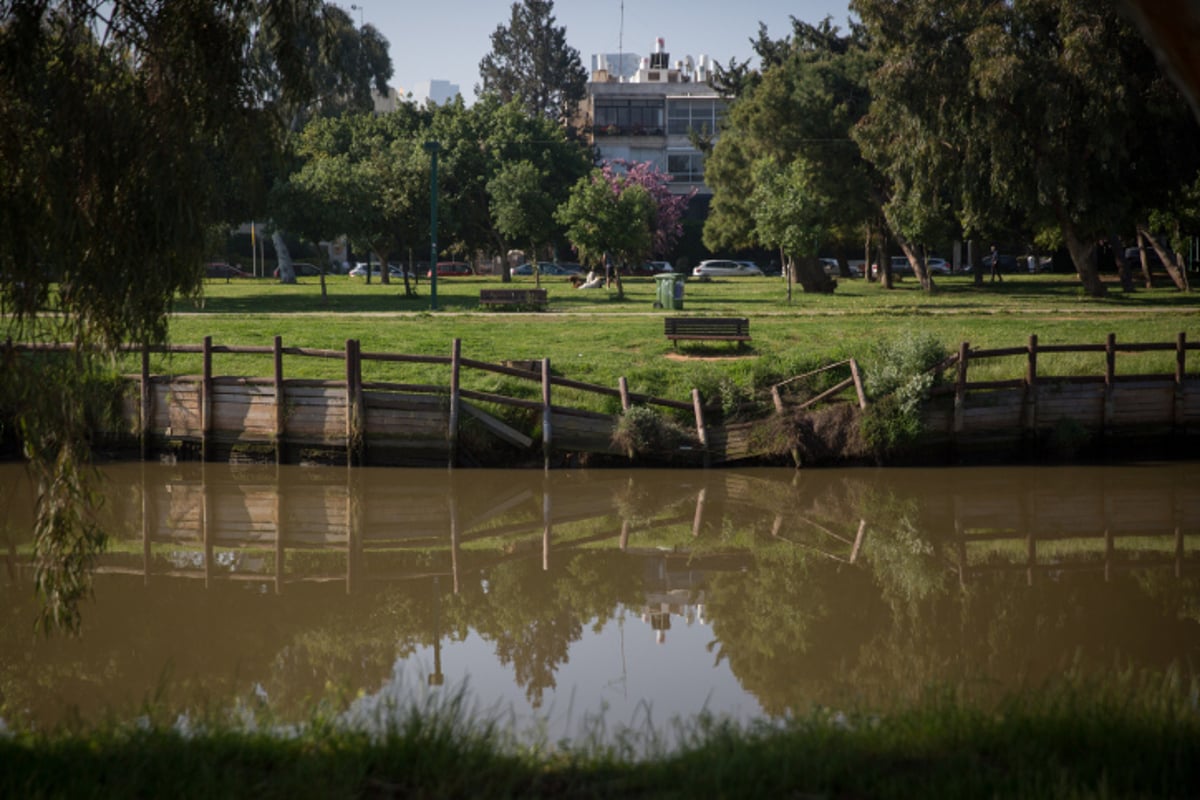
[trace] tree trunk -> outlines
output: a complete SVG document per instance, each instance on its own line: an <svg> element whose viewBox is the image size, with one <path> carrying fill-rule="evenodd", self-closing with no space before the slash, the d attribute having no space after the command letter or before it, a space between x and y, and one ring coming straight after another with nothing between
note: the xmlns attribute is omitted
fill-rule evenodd
<svg viewBox="0 0 1200 800"><path fill-rule="evenodd" d="M872 261L872 233L870 225L866 226L866 237L864 245L864 262L863 266L864 276L868 282L874 282L876 278L871 269Z"/></svg>
<svg viewBox="0 0 1200 800"><path fill-rule="evenodd" d="M1144 226L1139 225L1137 229L1139 234L1147 240L1155 251L1175 285L1181 291L1189 291L1185 270L1182 267L1182 259L1176 260L1174 253L1168 252Z"/></svg>
<svg viewBox="0 0 1200 800"><path fill-rule="evenodd" d="M1145 289L1152 289L1152 277L1144 239L1138 230L1135 235L1136 236Z"/></svg>
<svg viewBox="0 0 1200 800"><path fill-rule="evenodd" d="M292 259L288 248L281 231L277 230L272 233L272 240L277 256L277 264L280 283L289 284L296 284L296 278Z"/></svg>
<svg viewBox="0 0 1200 800"><path fill-rule="evenodd" d="M1096 258L1096 242L1085 242L1081 240L1073 222L1067 220L1060 214L1060 223L1067 246L1084 289L1089 296L1097 298L1106 296L1106 288L1099 276Z"/></svg>
<svg viewBox="0 0 1200 800"><path fill-rule="evenodd" d="M1133 293L1135 289L1131 268L1124 254L1125 250L1123 242L1118 235L1110 232L1109 241L1113 249L1113 254L1117 267L1119 277L1123 292L1128 293Z"/></svg>
<svg viewBox="0 0 1200 800"><path fill-rule="evenodd" d="M388 261L389 252L383 251L376 251L376 256L379 261L380 269L380 279L382 284L386 285L390 285L390 275Z"/></svg>
<svg viewBox="0 0 1200 800"><path fill-rule="evenodd" d="M792 260L801 286L806 293L822 293L827 294L835 292L837 281L826 274L820 261L814 257L805 257Z"/></svg>
<svg viewBox="0 0 1200 800"><path fill-rule="evenodd" d="M786 296L789 305L792 301L794 273L792 269L792 264L785 256L782 246L780 249L780 261L782 268L786 285Z"/></svg>
<svg viewBox="0 0 1200 800"><path fill-rule="evenodd" d="M914 246L903 237L897 235L896 239L910 264L924 291L932 293L934 287L932 275L927 271L924 256L924 247Z"/></svg>

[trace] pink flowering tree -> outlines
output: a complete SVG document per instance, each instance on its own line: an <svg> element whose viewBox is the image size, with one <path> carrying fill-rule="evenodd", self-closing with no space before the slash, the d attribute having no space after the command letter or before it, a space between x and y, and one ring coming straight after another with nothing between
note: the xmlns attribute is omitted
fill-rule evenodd
<svg viewBox="0 0 1200 800"><path fill-rule="evenodd" d="M653 201L654 209L651 225L651 252L656 255L666 255L682 234L682 218L690 199L697 192L694 188L686 195L672 194L668 186L671 176L658 170L652 162L632 162L619 159L604 162L601 169L604 180L616 191L625 186L636 185L644 187Z"/></svg>

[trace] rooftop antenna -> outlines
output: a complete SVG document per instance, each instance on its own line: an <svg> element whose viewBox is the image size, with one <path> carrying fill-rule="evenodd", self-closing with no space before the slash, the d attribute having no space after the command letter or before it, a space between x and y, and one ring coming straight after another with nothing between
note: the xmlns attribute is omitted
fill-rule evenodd
<svg viewBox="0 0 1200 800"><path fill-rule="evenodd" d="M620 5L620 21L618 47L618 65L619 75L623 73L623 32L624 10L624 0L621 0Z"/></svg>

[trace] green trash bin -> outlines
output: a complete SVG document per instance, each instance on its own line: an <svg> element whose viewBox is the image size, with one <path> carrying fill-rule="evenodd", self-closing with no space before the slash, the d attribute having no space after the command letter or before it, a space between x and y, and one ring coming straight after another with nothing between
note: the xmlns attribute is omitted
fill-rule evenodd
<svg viewBox="0 0 1200 800"><path fill-rule="evenodd" d="M684 294L684 276L676 273L665 273L656 276L656 307L668 310L682 310Z"/></svg>

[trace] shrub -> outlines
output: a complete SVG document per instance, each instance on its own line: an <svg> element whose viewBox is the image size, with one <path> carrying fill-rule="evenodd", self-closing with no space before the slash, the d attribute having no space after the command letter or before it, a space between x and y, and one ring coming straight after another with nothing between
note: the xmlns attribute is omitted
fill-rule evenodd
<svg viewBox="0 0 1200 800"><path fill-rule="evenodd" d="M863 437L879 453L891 453L913 442L921 431L921 410L931 390L940 380L940 374L933 369L949 356L946 350L931 334L915 334L882 343L871 353L864 367L864 390L871 402L863 421Z"/></svg>

